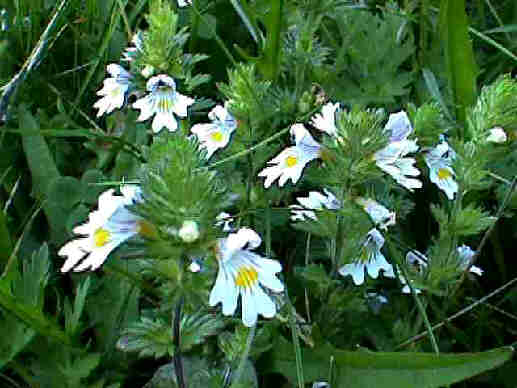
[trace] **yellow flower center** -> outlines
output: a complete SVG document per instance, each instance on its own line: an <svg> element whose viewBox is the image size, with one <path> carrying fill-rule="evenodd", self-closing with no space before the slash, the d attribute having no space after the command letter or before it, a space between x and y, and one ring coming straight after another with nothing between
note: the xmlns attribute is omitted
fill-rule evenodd
<svg viewBox="0 0 517 388"><path fill-rule="evenodd" d="M252 267L241 267L238 271L237 275L235 279L235 285L239 287L250 288L257 283L258 279L258 274L256 270Z"/></svg>
<svg viewBox="0 0 517 388"><path fill-rule="evenodd" d="M441 180L450 178L452 175L452 174L449 170L444 168L440 168L437 174L439 179Z"/></svg>
<svg viewBox="0 0 517 388"><path fill-rule="evenodd" d="M105 229L104 230L102 227L97 229L94 233L93 237L94 239L94 243L96 247L101 247L107 244L110 240L111 235L110 232Z"/></svg>
<svg viewBox="0 0 517 388"><path fill-rule="evenodd" d="M286 164L288 167L292 167L296 165L298 161L297 157L293 156L288 156L286 159Z"/></svg>
<svg viewBox="0 0 517 388"><path fill-rule="evenodd" d="M158 105L158 109L161 111L168 111L171 109L171 105L172 105L170 100L166 98L163 98L159 100Z"/></svg>
<svg viewBox="0 0 517 388"><path fill-rule="evenodd" d="M211 135L211 139L215 141L216 142L221 142L223 139L223 134L220 132L213 132Z"/></svg>

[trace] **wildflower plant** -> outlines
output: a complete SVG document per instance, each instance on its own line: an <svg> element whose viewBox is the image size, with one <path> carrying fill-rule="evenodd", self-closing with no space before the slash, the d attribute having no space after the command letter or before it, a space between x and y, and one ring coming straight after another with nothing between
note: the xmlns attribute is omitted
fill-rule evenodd
<svg viewBox="0 0 517 388"><path fill-rule="evenodd" d="M447 38L443 64L427 63L426 57L436 44L434 8L421 5L355 1L232 1L228 2L152 0L147 4L113 4L129 38L117 45L118 62L111 47L104 80L89 91L97 99L85 111L97 114L93 120L74 104L56 103L60 114L32 113L25 104L17 110L18 130L39 207L21 233L17 245L6 239L6 258L0 282L0 327L14 335L1 341L0 366L21 381L50 387L66 380L67 387L128 385L137 374L145 387L351 386L410 386L416 381L427 387L449 386L506 362L514 352L507 347L483 353L487 324L480 321L475 328L451 320L471 311L460 307L475 299L496 268L503 273L508 248L496 223L515 221L515 143L517 127L517 82L509 75L496 76L469 97L464 77L452 46L469 31L466 23L457 22L462 34L445 30L454 4L444 1L440 8L440 36ZM1 181L9 191L0 222L0 236L12 222L6 215L24 207L14 199L21 181L7 170ZM96 128L76 131L74 136L87 138L85 147L62 140L83 119ZM18 260L47 234L51 241L29 259ZM75 297L48 290L56 284L75 289ZM32 234L30 230L47 219L50 233ZM482 313L505 312L505 298ZM72 166L65 162L77 151L84 163ZM515 331L499 327L500 345ZM153 370L137 373L142 358ZM64 131L43 130L66 121ZM48 144L43 136L50 131L57 138ZM115 40L120 27L113 27L111 39ZM0 109L10 97L3 92ZM478 334L476 345L465 339ZM55 266L60 276L48 277Z"/></svg>

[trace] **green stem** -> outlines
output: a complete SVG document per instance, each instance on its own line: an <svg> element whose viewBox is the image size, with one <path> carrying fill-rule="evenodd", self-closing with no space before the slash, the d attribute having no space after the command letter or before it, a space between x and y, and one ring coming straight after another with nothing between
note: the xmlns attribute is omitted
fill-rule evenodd
<svg viewBox="0 0 517 388"><path fill-rule="evenodd" d="M295 314L295 310L289 298L287 288L285 290L285 296L287 304L289 319L289 324L291 329L293 345L295 349L296 367L297 374L298 388L304 388L304 383L305 381L304 376L302 356L301 351L301 347L299 342L298 333L298 329L296 325Z"/></svg>
<svg viewBox="0 0 517 388"><path fill-rule="evenodd" d="M251 327L249 332L244 352L239 363L237 370L235 374L235 378L231 379L233 380L231 388L238 388L238 383L242 376L246 363L247 362L256 331L256 325Z"/></svg>
<svg viewBox="0 0 517 388"><path fill-rule="evenodd" d="M407 272L403 265L398 266L402 270L403 275L407 280L407 285L409 286L412 295L417 305L419 311L422 317L434 351L437 354L439 354L439 348L435 337L433 331L433 329L428 318L425 308L422 302L415 291L411 283L410 277L409 277Z"/></svg>

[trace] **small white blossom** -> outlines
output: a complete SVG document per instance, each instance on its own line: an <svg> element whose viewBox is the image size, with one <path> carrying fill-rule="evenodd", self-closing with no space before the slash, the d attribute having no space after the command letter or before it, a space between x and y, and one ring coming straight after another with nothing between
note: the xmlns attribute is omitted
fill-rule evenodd
<svg viewBox="0 0 517 388"><path fill-rule="evenodd" d="M192 4L192 0L178 0L177 2L179 7L184 7L188 6Z"/></svg>
<svg viewBox="0 0 517 388"><path fill-rule="evenodd" d="M324 382L314 382L312 388L330 388L330 385L328 383Z"/></svg>
<svg viewBox="0 0 517 388"><path fill-rule="evenodd" d="M378 293L374 292L370 292L366 294L367 300L367 301L370 308L373 312L374 314L378 314L383 304L388 304L388 299L384 296Z"/></svg>
<svg viewBox="0 0 517 388"><path fill-rule="evenodd" d="M224 315L231 315L235 312L239 295L241 295L242 313L243 324L249 327L256 325L258 314L271 319L276 313L276 306L272 299L264 291L261 287L265 287L275 292L280 292L284 291L284 286L276 276L282 269L280 263L274 260L264 258L251 251L261 245L261 238L256 232L248 228L241 228L238 232L229 234L227 238L219 239L217 249L217 256L219 267L216 282L210 294L209 302L212 307L222 302L222 311Z"/></svg>
<svg viewBox="0 0 517 388"><path fill-rule="evenodd" d="M138 100L133 104L133 108L142 110L141 111L137 121L144 121L155 115L152 124L152 128L155 133L159 132L163 127L167 127L169 131L173 132L177 130L178 124L174 114L180 117L187 117L187 108L194 103L194 99L183 95L176 91L176 85L173 79L166 75L162 74L150 78L147 82L146 89L150 93Z"/></svg>
<svg viewBox="0 0 517 388"><path fill-rule="evenodd" d="M460 270L465 270L469 267L476 252L466 245L461 246L457 247L457 251L459 263ZM469 272L473 273L481 277L484 271L480 268L476 266L472 265L469 270Z"/></svg>
<svg viewBox="0 0 517 388"><path fill-rule="evenodd" d="M434 148L433 148L425 154L424 159L429 169L430 178L431 182L435 183L447 196L449 200L454 199L454 195L458 190L458 185L454 178L454 172L451 166L455 155L454 151L450 147L447 142L443 141Z"/></svg>
<svg viewBox="0 0 517 388"><path fill-rule="evenodd" d="M260 177L266 177L264 184L264 188L269 188L274 181L279 178L279 186L282 187L290 178L294 185L300 178L306 164L320 156L321 145L315 141L311 135L302 124L295 124L291 126L290 131L295 140L295 145L287 148L274 158L267 163L273 165L265 168L257 175Z"/></svg>
<svg viewBox="0 0 517 388"><path fill-rule="evenodd" d="M190 131L196 135L200 143L200 147L207 150L206 158L209 159L215 151L228 145L231 136L237 127L237 123L233 116L228 111L224 106L217 105L208 115L212 123L208 124L195 124Z"/></svg>
<svg viewBox="0 0 517 388"><path fill-rule="evenodd" d="M384 129L389 132L390 136L390 142L406 140L411 133L413 132L413 128L406 112L404 111L400 111L389 115L388 121Z"/></svg>
<svg viewBox="0 0 517 388"><path fill-rule="evenodd" d="M352 263L344 265L339 269L339 273L343 276L352 276L355 285L360 285L364 283L365 271L367 271L369 276L375 279L378 277L380 270L384 270L384 276L387 277L394 278L395 276L392 265L388 263L381 251L385 241L385 239L377 229L372 229L368 234L362 247L360 256Z"/></svg>
<svg viewBox="0 0 517 388"><path fill-rule="evenodd" d="M331 136L336 137L337 135L337 131L335 119L335 115L339 108L339 103L335 103L329 102L323 106L320 113L318 113L312 118L311 123L314 127L326 133Z"/></svg>
<svg viewBox="0 0 517 388"><path fill-rule="evenodd" d="M388 226L395 225L396 221L396 213L390 211L382 205L372 199L360 197L355 200L368 214L376 226L377 227L382 230L387 230Z"/></svg>
<svg viewBox="0 0 517 388"><path fill-rule="evenodd" d="M402 139L404 140L390 142L388 145L374 154L374 158L378 167L385 172L393 177L396 182L411 191L416 188L422 188L422 183L419 179L411 178L420 175L420 171L413 164L417 161L413 158L405 157L408 153L416 152L419 148L415 140Z"/></svg>
<svg viewBox="0 0 517 388"><path fill-rule="evenodd" d="M109 254L117 247L140 231L140 218L125 208L140 199L140 188L130 185L121 186L122 196L114 195L114 189L107 190L99 196L98 210L89 213L89 222L74 228L73 233L84 236L66 243L59 251L57 255L67 257L67 259L62 267L60 272L68 272L72 267L74 271L95 270L103 264Z"/></svg>
<svg viewBox="0 0 517 388"><path fill-rule="evenodd" d="M194 258L196 259L192 259L191 263L189 266L189 271L193 273L197 273L201 271L201 268L200 259Z"/></svg>
<svg viewBox="0 0 517 388"><path fill-rule="evenodd" d="M184 221L181 227L178 232L178 237L179 235L180 239L187 243L191 243L195 241L199 238L200 235L198 223L192 220L188 220Z"/></svg>
<svg viewBox="0 0 517 388"><path fill-rule="evenodd" d="M141 73L144 78L148 78L154 75L155 69L154 67L150 65L146 65L141 71Z"/></svg>
<svg viewBox="0 0 517 388"><path fill-rule="evenodd" d="M216 217L216 221L215 226L222 226L223 233L224 232L230 232L234 230L234 229L231 224L234 222L234 218L228 213L224 212L220 212Z"/></svg>
<svg viewBox="0 0 517 388"><path fill-rule="evenodd" d="M507 135L503 128L499 127L495 127L489 130L489 137L488 135L487 140L488 142L499 143L503 143L507 141Z"/></svg>
<svg viewBox="0 0 517 388"><path fill-rule="evenodd" d="M98 91L96 95L103 96L92 106L99 110L96 117L99 117L106 113L110 113L115 109L119 109L125 104L126 94L131 86L131 74L118 64L112 64L107 65L107 72L112 76L103 80L103 88Z"/></svg>
<svg viewBox="0 0 517 388"><path fill-rule="evenodd" d="M406 256L406 262L410 268L414 268L416 272L421 274L427 267L427 262L428 260L426 256L421 253L417 251L409 251ZM399 279L403 285L402 292L406 294L410 294L411 290L408 284L407 280L403 275L401 270L399 270ZM417 288L413 287L413 289L416 294L420 294L421 290Z"/></svg>
<svg viewBox="0 0 517 388"><path fill-rule="evenodd" d="M301 205L290 205L291 213L291 221L303 221L308 219L317 220L314 210L321 210L325 209L335 210L341 207L339 200L328 190L324 188L325 195L315 191L309 192L309 197L298 197L297 200Z"/></svg>

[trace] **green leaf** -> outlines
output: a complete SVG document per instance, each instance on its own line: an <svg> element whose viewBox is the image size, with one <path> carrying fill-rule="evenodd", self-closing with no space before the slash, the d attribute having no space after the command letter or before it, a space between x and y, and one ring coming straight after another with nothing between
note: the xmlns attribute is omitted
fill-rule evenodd
<svg viewBox="0 0 517 388"><path fill-rule="evenodd" d="M8 229L6 216L3 211L0 211L0 262L4 262L7 263L9 257L12 251L13 246L10 234Z"/></svg>
<svg viewBox="0 0 517 388"><path fill-rule="evenodd" d="M52 182L60 176L47 144L43 136L39 133L39 124L28 110L22 106L19 111L19 125L22 136L22 143L32 177L32 183L34 195L41 200L46 197ZM25 134L26 131L31 134Z"/></svg>
<svg viewBox="0 0 517 388"><path fill-rule="evenodd" d="M174 352L174 345L173 345L171 325L159 319L154 320L144 317L140 321L133 323L124 333L117 343L117 349L127 352L138 352L140 357L146 357L153 356L159 358L167 355L172 356Z"/></svg>
<svg viewBox="0 0 517 388"><path fill-rule="evenodd" d="M456 110L457 118L461 123L465 122L466 116L465 110L474 103L477 95L476 87L477 67L475 62L472 44L468 36L469 25L465 7L465 0L442 0L440 8L440 29L442 41L443 42L450 86L453 93Z"/></svg>
<svg viewBox="0 0 517 388"><path fill-rule="evenodd" d="M513 354L513 349L509 347L478 353L450 354L411 353L352 351L339 350L328 345L317 348L303 350L303 358L305 382L328 379L331 357L334 361L333 373L336 386L341 387L366 388L377 387L381 381L383 387L390 388L436 388L458 382L499 366L510 359ZM271 372L283 374L292 382L296 381L294 346L282 338L273 346Z"/></svg>
<svg viewBox="0 0 517 388"><path fill-rule="evenodd" d="M48 201L58 206L63 209L63 211L67 212L80 202L82 197L83 192L81 182L75 178L71 177L59 177L51 182L48 188Z"/></svg>
<svg viewBox="0 0 517 388"><path fill-rule="evenodd" d="M204 359L196 357L182 357L184 378L188 383L188 388L206 388L215 386L211 383L212 379L212 375L218 371ZM171 363L161 366L155 373L152 378L143 388L178 388L177 377L175 371L174 363L172 361Z"/></svg>
<svg viewBox="0 0 517 388"><path fill-rule="evenodd" d="M213 316L213 315L204 314L201 312L184 316L181 322L181 347L182 351L188 351L194 346L202 343L205 341L206 337L216 335L224 326L224 322L219 318Z"/></svg>
<svg viewBox="0 0 517 388"><path fill-rule="evenodd" d="M61 177L48 146L44 138L41 134L35 134L39 129L39 123L25 107L21 106L19 110L19 126L22 137L23 148L32 177L33 196L42 202L49 198L50 188L55 180ZM44 202L42 207L46 217L50 226L52 239L58 244L63 243L66 237L65 226L66 218L61 209L56 203ZM24 134L27 130L30 134Z"/></svg>
<svg viewBox="0 0 517 388"><path fill-rule="evenodd" d="M270 8L264 15L252 10L245 0L238 1L236 0L231 0L232 4L245 24L253 38L259 45L260 53L258 57L252 57L239 47L235 46L240 55L248 61L256 63L257 67L267 80L275 80L279 74L280 68L281 47L283 26L284 22L283 17L284 0L280 0L271 2ZM261 30L257 27L260 21L267 32L265 37L261 34L258 38L256 32Z"/></svg>

